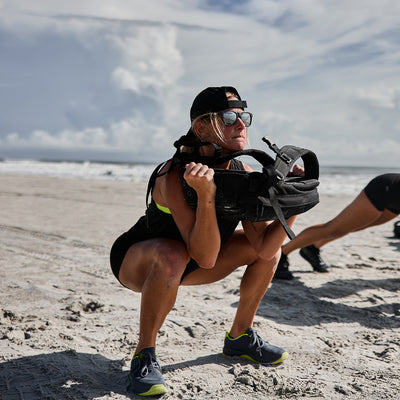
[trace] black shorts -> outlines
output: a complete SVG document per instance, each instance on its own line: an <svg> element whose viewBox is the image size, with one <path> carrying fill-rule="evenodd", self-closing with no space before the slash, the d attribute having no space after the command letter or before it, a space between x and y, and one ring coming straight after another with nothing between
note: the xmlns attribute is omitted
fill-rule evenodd
<svg viewBox="0 0 400 400"><path fill-rule="evenodd" d="M385 174L378 176L371 180L365 188L364 192L368 198L377 210L382 211L386 209L396 214L400 214L400 174L390 173L392 174Z"/></svg>
<svg viewBox="0 0 400 400"><path fill-rule="evenodd" d="M123 261L126 254L128 250L132 245L141 241L147 240L153 238L147 235L145 230L140 229L140 223L139 223L123 234L117 238L112 247L110 253L110 261L112 272L119 282L119 272ZM191 259L187 265L181 279L182 280L186 275L200 267L194 259Z"/></svg>

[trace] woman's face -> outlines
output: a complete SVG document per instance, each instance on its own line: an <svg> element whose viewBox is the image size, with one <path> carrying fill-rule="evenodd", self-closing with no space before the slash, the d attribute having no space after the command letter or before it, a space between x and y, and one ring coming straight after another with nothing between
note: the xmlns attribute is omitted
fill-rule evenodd
<svg viewBox="0 0 400 400"><path fill-rule="evenodd" d="M243 122L239 117L233 125L229 126L225 126L222 121L218 115L219 125L225 139L224 143L218 143L221 147L226 148L231 151L243 150L246 146L247 140L247 129ZM239 113L243 113L243 109L233 108L228 110ZM220 137L216 137L217 140L221 141Z"/></svg>
<svg viewBox="0 0 400 400"><path fill-rule="evenodd" d="M224 125L221 115L216 115L216 125L210 122L209 121L204 128L201 136L207 141L212 142L220 146L227 151L236 151L245 149L247 141L247 129L242 120L239 117L234 124L229 126ZM229 111L233 111L240 114L244 111L239 108L230 108ZM227 100L237 100L235 96L230 96ZM222 137L215 131L218 130L222 135Z"/></svg>

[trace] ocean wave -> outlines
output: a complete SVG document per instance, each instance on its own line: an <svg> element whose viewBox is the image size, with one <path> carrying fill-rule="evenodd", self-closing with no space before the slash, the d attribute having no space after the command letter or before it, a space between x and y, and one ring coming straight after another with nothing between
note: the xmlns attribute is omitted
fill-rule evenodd
<svg viewBox="0 0 400 400"><path fill-rule="evenodd" d="M0 162L0 173L7 174L21 174L42 175L52 177L60 177L90 179L101 179L125 181L131 181L135 183L146 183L157 164L150 163L146 164L142 163L119 163L97 162L81 161L83 162L61 161L55 161L19 160L5 159ZM358 194L372 178L383 173L393 172L400 173L400 169L383 167L360 167L330 166L328 167L322 167L320 171L320 181L319 192L329 194Z"/></svg>

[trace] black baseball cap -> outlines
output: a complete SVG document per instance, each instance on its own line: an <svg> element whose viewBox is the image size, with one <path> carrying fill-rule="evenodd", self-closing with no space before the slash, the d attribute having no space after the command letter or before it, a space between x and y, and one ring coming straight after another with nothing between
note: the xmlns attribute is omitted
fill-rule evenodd
<svg viewBox="0 0 400 400"><path fill-rule="evenodd" d="M191 121L200 116L212 112L217 112L225 110L231 108L239 108L244 109L247 105L246 101L241 100L241 98L238 92L234 87L226 86L219 87L209 87L200 92L195 98L191 107L190 111L190 115ZM228 100L226 94L227 92L231 93L236 96L239 100Z"/></svg>

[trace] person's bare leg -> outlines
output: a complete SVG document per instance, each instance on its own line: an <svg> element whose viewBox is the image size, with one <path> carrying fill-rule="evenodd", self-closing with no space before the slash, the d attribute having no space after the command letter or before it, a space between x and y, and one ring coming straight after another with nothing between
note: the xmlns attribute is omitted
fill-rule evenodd
<svg viewBox="0 0 400 400"><path fill-rule="evenodd" d="M191 285L212 283L224 278L240 266L247 265L241 281L240 290L240 299L230 333L232 337L236 337L242 334L250 327L252 327L254 318L260 302L267 290L274 274L279 258L279 252L270 260L266 260L259 258L242 231L237 231L222 249L221 254L214 268L209 270L198 269L186 276L182 282L183 285Z"/></svg>
<svg viewBox="0 0 400 400"><path fill-rule="evenodd" d="M128 250L120 270L119 278L124 285L136 292L141 292L140 325L139 339L136 350L137 355L143 348L156 347L156 340L157 334L163 323L166 317L174 305L182 274L189 258L183 244L172 240L153 240L135 244Z"/></svg>
<svg viewBox="0 0 400 400"><path fill-rule="evenodd" d="M242 279L240 287L240 297L236 313L230 332L230 336L233 338L237 337L245 332L248 328L253 326L254 319L259 305L269 286L273 277L277 265L279 260L280 253L276 253L278 254L272 259L268 261L259 259L247 267Z"/></svg>
<svg viewBox="0 0 400 400"><path fill-rule="evenodd" d="M382 211L376 210L380 212L380 216L366 225L359 227L355 229L350 232L349 233L367 229L373 226L377 226L385 223L397 217L399 215L397 214L392 212L386 209ZM335 239L336 238L332 239L324 240L319 240L314 243L313 243L318 249Z"/></svg>
<svg viewBox="0 0 400 400"><path fill-rule="evenodd" d="M349 205L334 218L326 223L315 225L305 229L299 234L294 239L282 246L282 250L283 254L288 255L294 250L314 244L318 248L351 232L364 229L374 224L381 217L382 213L374 207L367 197L362 191L350 205Z"/></svg>
<svg viewBox="0 0 400 400"><path fill-rule="evenodd" d="M219 280L228 275L239 266L247 265L240 284L240 297L233 322L229 331L225 336L223 348L223 354L227 356L241 356L263 364L275 364L283 362L289 355L285 350L277 346L272 345L265 341L254 331L248 331L249 328L253 328L254 318L260 303L268 288L275 272L280 257L279 244L276 253L272 255L270 259L262 259L251 245L243 233L236 232L223 248L214 268L206 271L200 269L189 274L183 280L182 284L201 284Z"/></svg>

